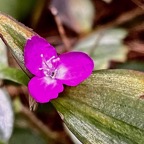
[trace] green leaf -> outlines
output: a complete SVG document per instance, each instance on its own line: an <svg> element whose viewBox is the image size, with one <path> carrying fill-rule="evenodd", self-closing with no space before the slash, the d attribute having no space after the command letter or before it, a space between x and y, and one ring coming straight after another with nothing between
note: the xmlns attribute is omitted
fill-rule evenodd
<svg viewBox="0 0 144 144"><path fill-rule="evenodd" d="M62 114L62 117L67 125L70 129L79 139L82 143L93 144L101 143L102 144L123 144L121 143L130 144L135 144L133 143L144 144L144 101L143 97L144 93L144 74L139 72L134 71L122 70L101 70L93 73L91 77L78 86L76 87L67 87L62 95L57 99L52 101L57 110Z"/></svg>
<svg viewBox="0 0 144 144"><path fill-rule="evenodd" d="M20 0L22 1L16 0L10 0L12 1L8 0L0 0L0 11L4 12L16 18L17 19L22 19L26 17L32 9L35 4L36 0Z"/></svg>
<svg viewBox="0 0 144 144"><path fill-rule="evenodd" d="M140 71L144 71L144 62L143 61L139 61L133 60L135 61L132 60L130 61L128 61L124 63L117 64L116 67L118 69L128 69Z"/></svg>
<svg viewBox="0 0 144 144"><path fill-rule="evenodd" d="M29 80L28 76L21 70L13 68L7 67L2 67L0 64L0 79L3 79L12 81L18 83L18 84L27 85Z"/></svg>
<svg viewBox="0 0 144 144"><path fill-rule="evenodd" d="M29 128L25 128L15 127L14 130L14 132L9 142L9 144L46 144L46 141L36 133L35 133L31 130Z"/></svg>
<svg viewBox="0 0 144 144"><path fill-rule="evenodd" d="M127 59L126 58L128 50L124 44L123 45L122 40L126 35L127 34L126 30L122 29L111 29L107 30L94 33L88 36L79 42L74 48L75 51L82 51L88 54L93 58L95 65L95 70L103 69L107 69L111 60L122 62L123 62Z"/></svg>
<svg viewBox="0 0 144 144"><path fill-rule="evenodd" d="M12 133L13 125L14 121L14 117L11 103L8 93L3 89L1 87L0 92L0 143L5 142L3 143L8 142L9 139Z"/></svg>
<svg viewBox="0 0 144 144"><path fill-rule="evenodd" d="M26 74L21 70L8 67L7 68L8 63L7 62L6 47L2 41L0 41L0 79L3 79L10 80L17 83L25 85L27 85L29 79L28 78Z"/></svg>
<svg viewBox="0 0 144 144"><path fill-rule="evenodd" d="M14 56L18 63L25 72L30 76L32 75L26 70L26 69L24 65L23 49L25 44L26 40L34 35L36 35L36 33L35 33L30 29L26 27L12 18L1 13L0 14L0 33L2 37L2 38L5 43L9 48L13 56Z"/></svg>
<svg viewBox="0 0 144 144"><path fill-rule="evenodd" d="M32 77L32 75L26 68L24 64L23 50L27 39L32 37L34 35L38 35L30 29L24 26L23 24L19 23L14 19L1 13L0 14L0 35L3 40L8 47L14 57L17 61L20 66L26 74L30 77ZM31 97L30 106L31 107L36 107L36 105L33 99ZM26 81L27 83L27 78Z"/></svg>
<svg viewBox="0 0 144 144"><path fill-rule="evenodd" d="M104 70L102 71L98 71L91 75L91 77L77 87L67 87L60 97L52 102L60 113L64 116L64 120L67 125L75 135L79 138L81 142L89 144L101 143L102 144L112 143L117 144L123 143L128 144L135 144L133 143L144 144L144 102L143 98L144 88L144 74L137 72L125 70ZM0 32L4 41L9 47L12 53L17 60L20 65L23 69L30 77L30 75L25 68L23 61L23 49L26 39L30 37L35 34L35 33L18 23L12 19L0 14ZM119 35L114 35L110 39L115 38ZM108 63L108 61L104 61L104 63ZM122 56L126 57L123 53ZM114 55L119 53L113 53ZM115 41L119 41L119 39Z"/></svg>

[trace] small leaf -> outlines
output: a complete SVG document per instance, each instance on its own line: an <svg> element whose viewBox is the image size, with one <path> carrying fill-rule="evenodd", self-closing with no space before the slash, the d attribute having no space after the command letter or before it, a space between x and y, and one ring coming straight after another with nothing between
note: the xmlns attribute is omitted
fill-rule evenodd
<svg viewBox="0 0 144 144"><path fill-rule="evenodd" d="M95 144L99 143L104 144L123 144L121 143L130 144L136 143L143 144L144 142L144 100L140 98L144 93L144 74L139 72L134 71L122 70L102 70L96 72L88 79L80 85L76 87L66 87L65 91L58 99L51 101L57 109L63 116L62 116L66 124L70 129L79 139L82 143Z"/></svg>
<svg viewBox="0 0 144 144"><path fill-rule="evenodd" d="M78 43L74 48L74 50L78 51L82 51L85 52L90 55L93 59L95 63L95 70L102 69L107 69L109 66L109 62L112 60L123 62L126 60L126 57L128 50L122 43L122 39L125 37L127 32L123 29L112 29L104 31L95 33L94 33L91 35L90 35Z"/></svg>
<svg viewBox="0 0 144 144"><path fill-rule="evenodd" d="M21 70L13 68L7 67L1 67L0 65L0 79L4 79L12 81L18 83L18 84L27 85L29 80L28 76Z"/></svg>
<svg viewBox="0 0 144 144"><path fill-rule="evenodd" d="M0 141L4 142L8 142L9 139L12 133L13 126L14 122L14 118L11 102L8 94L4 89L0 89Z"/></svg>

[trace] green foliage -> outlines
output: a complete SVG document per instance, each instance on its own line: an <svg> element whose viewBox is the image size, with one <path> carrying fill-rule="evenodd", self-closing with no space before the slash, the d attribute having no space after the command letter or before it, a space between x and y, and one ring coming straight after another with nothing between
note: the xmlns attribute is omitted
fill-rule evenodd
<svg viewBox="0 0 144 144"><path fill-rule="evenodd" d="M2 37L8 47L9 47L12 54L15 58L23 70L30 76L32 75L26 70L26 69L24 65L23 51L24 45L26 41L26 39L30 38L31 36L35 34L31 29L29 29L20 23L19 23L12 18L10 17L8 17L0 13L0 32L3 37Z"/></svg>
<svg viewBox="0 0 144 144"><path fill-rule="evenodd" d="M20 0L22 1L16 0L0 0L0 11L4 12L12 16L17 19L24 19L32 9L36 1L37 0Z"/></svg>
<svg viewBox="0 0 144 144"><path fill-rule="evenodd" d="M15 127L14 130L13 135L10 140L9 143L10 144L48 144L44 141L45 140L41 138L40 135L37 134L31 131L30 129L26 128Z"/></svg>
<svg viewBox="0 0 144 144"><path fill-rule="evenodd" d="M29 79L25 73L21 70L13 68L7 67L2 67L0 64L0 79L10 80L17 83L24 85L27 85L29 80Z"/></svg>
<svg viewBox="0 0 144 144"><path fill-rule="evenodd" d="M116 68L123 69L129 69L141 71L144 71L144 62L143 61L139 62L141 61L129 61L124 63L118 64L117 64Z"/></svg>
<svg viewBox="0 0 144 144"><path fill-rule="evenodd" d="M17 83L24 85L28 85L27 84L29 80L29 78L27 76L22 70L8 67L7 59L6 50L6 46L4 46L4 45L0 40L0 79L10 80Z"/></svg>
<svg viewBox="0 0 144 144"><path fill-rule="evenodd" d="M96 143L105 144L112 144L110 143L119 144L123 143L128 144L135 144L133 143L144 144L144 103L143 99L144 81L144 74L139 72L126 70L100 70L102 71L97 71L92 74L91 77L77 87L67 87L58 99L52 101L53 104L60 113L61 113L66 124L75 135L79 138L81 142L89 144L98 144ZM4 15L0 14L0 32L4 40L19 64L29 77L31 77L31 75L26 69L24 65L23 54L23 47L26 40L36 33L18 23L12 19ZM5 70L1 68L0 74L3 73L2 78L6 78L13 81L18 82L22 84L27 84L26 75L18 70L10 69L5 69ZM117 44L110 43L111 48L118 47L117 51L121 51L118 53L112 53L114 50L109 55L117 55L115 60L119 59L119 55L122 52L123 57L120 58L120 60L124 60L127 51L121 49L122 46L120 40L123 36L115 42ZM111 56L108 56L103 63L107 66ZM12 78L11 73L19 75ZM101 51L98 47L96 50L98 50L97 54ZM104 45L108 47L108 45L103 43ZM105 57L105 54L101 59ZM105 48L103 52L106 50Z"/></svg>
<svg viewBox="0 0 144 144"><path fill-rule="evenodd" d="M99 143L103 144L110 143L118 144L123 143L131 144L135 143L144 144L144 101L140 98L143 94L144 85L143 80L144 82L144 74L139 72L124 70L103 70L101 71L94 72L91 77L80 85L76 87L66 87L65 91L58 99L51 101L57 109L62 115L65 122L68 126L76 135L80 139L82 143L94 144Z"/></svg>

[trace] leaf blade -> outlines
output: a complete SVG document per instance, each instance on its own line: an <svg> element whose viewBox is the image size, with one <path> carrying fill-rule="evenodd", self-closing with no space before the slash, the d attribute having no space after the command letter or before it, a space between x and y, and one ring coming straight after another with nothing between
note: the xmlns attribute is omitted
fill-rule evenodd
<svg viewBox="0 0 144 144"><path fill-rule="evenodd" d="M10 80L11 81L15 82L19 84L26 85L28 84L29 79L25 73L21 70L13 68L7 67L1 67L0 70L0 79Z"/></svg>
<svg viewBox="0 0 144 144"><path fill-rule="evenodd" d="M143 117L144 112L143 107L144 109L144 101L139 98L143 94L144 86L144 74L139 72L123 70L101 70L103 71L98 71L93 74L90 78L80 85L73 88L68 86L62 96L52 102L59 112L64 116L64 120L72 131L77 134L79 139L84 143L129 143L144 143L143 133L144 135L144 115Z"/></svg>
<svg viewBox="0 0 144 144"><path fill-rule="evenodd" d="M23 49L25 44L26 40L34 35L36 35L36 33L22 24L16 21L16 20L9 16L5 15L1 13L0 14L0 33L1 37L12 53L13 57L14 56L18 63L25 72L30 76L32 75L26 70L26 69L24 65Z"/></svg>

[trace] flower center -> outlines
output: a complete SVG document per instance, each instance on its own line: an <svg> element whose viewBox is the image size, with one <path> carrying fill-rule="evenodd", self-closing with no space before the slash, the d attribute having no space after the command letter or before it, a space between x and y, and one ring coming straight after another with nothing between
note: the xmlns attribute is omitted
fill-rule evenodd
<svg viewBox="0 0 144 144"><path fill-rule="evenodd" d="M40 56L42 59L42 67L39 68L40 71L43 71L43 74L48 77L55 78L57 71L57 67L58 63L60 60L60 58L55 56L53 56L49 59L47 60L45 59L43 54L40 55Z"/></svg>

